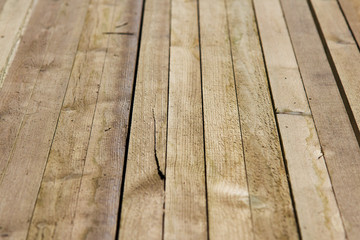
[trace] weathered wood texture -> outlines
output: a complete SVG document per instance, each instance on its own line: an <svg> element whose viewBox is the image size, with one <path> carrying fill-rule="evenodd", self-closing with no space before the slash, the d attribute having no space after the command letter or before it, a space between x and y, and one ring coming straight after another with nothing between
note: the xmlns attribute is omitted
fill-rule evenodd
<svg viewBox="0 0 360 240"><path fill-rule="evenodd" d="M201 46L202 82L203 96L205 143L207 182L209 225L209 234L212 239L253 239L248 189L244 161L236 94L232 64L230 44L227 21L225 2L212 0L199 0L199 7L200 32Z"/></svg>
<svg viewBox="0 0 360 240"><path fill-rule="evenodd" d="M166 167L166 190L164 236L165 239L207 239L207 221L206 198L205 171L202 109L200 63L197 1L172 0L171 29L170 68L169 91L168 133Z"/></svg>
<svg viewBox="0 0 360 240"><path fill-rule="evenodd" d="M338 0L342 10L343 14L344 14L348 24L352 31L353 36L354 36L358 46L360 45L360 1L356 0Z"/></svg>
<svg viewBox="0 0 360 240"><path fill-rule="evenodd" d="M227 0L227 6L235 76L244 148L244 154L249 188L253 225L255 238L264 239L297 239L298 236L292 203L279 140L266 74L255 19L252 3L250 0L243 1Z"/></svg>
<svg viewBox="0 0 360 240"><path fill-rule="evenodd" d="M327 58L308 5L306 1L288 0L281 0L285 17L304 84L323 152L331 179L333 187L343 221L348 239L358 239L360 235L360 206L356 203L360 201L360 191L357 186L360 181L360 149L354 133L330 66L327 60Z"/></svg>
<svg viewBox="0 0 360 240"><path fill-rule="evenodd" d="M85 162L90 157L98 158L91 151L88 155L88 146L96 104L100 110L106 105L106 110L111 117L107 116L105 129L92 133L91 138L98 138L97 134L111 138L110 142L115 141L116 149L106 142L106 146L98 146L101 151L108 151L108 155L102 154L102 158L115 160L121 170L123 162L127 123L129 115L129 111L136 56L136 38L138 34L142 7L141 1L126 2L103 0L91 2L87 15L68 88L59 119L58 125L52 146L29 232L29 239L45 238L64 239L71 239L72 232L76 211L82 208L77 206L80 186ZM110 40L111 35L105 33L115 31L134 31L135 36L121 41ZM100 230L98 234L102 236L114 236L115 232L116 219L109 226L112 230L108 231L107 227ZM100 214L117 217L117 203L115 190L114 203L110 213L103 209L98 210ZM124 15L124 9L130 7L134 8L134 12ZM129 71L124 73L119 71L118 64ZM116 124L118 116L122 116L121 123ZM94 237L94 232L87 234L88 238ZM125 76L119 84L118 82L120 76ZM118 182L121 175L115 175ZM126 26L116 27L127 22ZM101 90L98 102L99 87ZM122 35L114 38L124 38ZM113 154L119 151L118 155ZM117 106L121 102L121 107ZM111 193L106 196L111 197Z"/></svg>
<svg viewBox="0 0 360 240"><path fill-rule="evenodd" d="M165 169L165 162L167 127L168 74L169 54L170 1L163 1L161 5L157 0L147 0L145 6L139 59L131 128L123 198L121 210L121 219L119 233L119 239L161 239L163 230L164 197L165 197L163 176Z"/></svg>
<svg viewBox="0 0 360 240"><path fill-rule="evenodd" d="M256 0L254 1L261 40L274 102L288 169L302 238L307 239L345 239L345 234L338 208L322 153L315 127L298 67L284 19L279 0Z"/></svg>
<svg viewBox="0 0 360 240"><path fill-rule="evenodd" d="M0 63L0 89L1 87L12 58L16 49L21 34L25 25L34 2L33 0L23 0L15 1L7 0L9 1L2 0L4 1L0 1Z"/></svg>
<svg viewBox="0 0 360 240"><path fill-rule="evenodd" d="M336 0L323 1L313 0L309 2L314 11L326 44L326 48L328 49L331 56L331 60L334 64L349 103L357 125L360 126L360 86L359 82L360 76L360 53L357 45L352 35Z"/></svg>
<svg viewBox="0 0 360 240"><path fill-rule="evenodd" d="M116 0L113 5L114 11L111 27L111 32L102 34L109 35L107 50L92 129L76 207L71 239L114 239L117 231L118 214L120 199L120 191L123 178L123 171L126 148L126 143L134 81L138 46L138 42L143 0ZM116 34L119 32L127 32L131 35ZM129 23L121 29L116 26Z"/></svg>
<svg viewBox="0 0 360 240"><path fill-rule="evenodd" d="M2 139L7 139L2 146L1 162L6 164L2 169L2 175L0 185L0 218L1 234L5 234L14 239L22 239L26 237L29 223L33 210L57 122L60 109L69 78L87 8L88 1L58 1L49 6L48 1L39 1L31 21L23 39L18 53L15 58L4 85L0 92L1 104L0 108L3 113L3 122L0 134ZM48 40L47 27L52 28L52 38ZM46 44L46 54L42 51L44 46L40 44ZM50 15L56 15L57 22ZM44 17L44 7L47 11Z"/></svg>

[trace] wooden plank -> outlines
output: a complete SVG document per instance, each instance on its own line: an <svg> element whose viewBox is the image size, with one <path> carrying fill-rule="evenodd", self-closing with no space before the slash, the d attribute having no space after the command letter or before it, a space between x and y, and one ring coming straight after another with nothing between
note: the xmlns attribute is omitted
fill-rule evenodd
<svg viewBox="0 0 360 240"><path fill-rule="evenodd" d="M357 0L339 0L339 3L341 7L342 11L345 15L348 24L351 29L354 36L357 42L357 45L360 46L360 2Z"/></svg>
<svg viewBox="0 0 360 240"><path fill-rule="evenodd" d="M279 141L273 108L269 92L267 78L265 72L263 58L257 30L253 8L251 0L241 1L227 0L227 5L233 58L241 124L250 197L253 223L255 238L264 239L298 239L298 234L282 154Z"/></svg>
<svg viewBox="0 0 360 240"><path fill-rule="evenodd" d="M360 54L358 48L339 7L337 0L322 1L316 0L311 1L311 2L321 29L322 33L324 37L333 62L336 68L337 73L339 76L347 98L348 100L357 125L360 126L360 86L359 82L360 76Z"/></svg>
<svg viewBox="0 0 360 240"><path fill-rule="evenodd" d="M117 2L106 0L97 0L90 3L86 19L75 60L68 88L60 115L58 124L37 201L28 235L28 239L36 239L41 238L52 239L70 239L71 235L81 180L82 175L87 152L93 117L97 101L98 92L103 73L104 63L106 56L116 54L115 49L108 50L109 35L103 33L112 31L112 24L113 16ZM118 30L124 31L128 30L124 27Z"/></svg>
<svg viewBox="0 0 360 240"><path fill-rule="evenodd" d="M166 191L164 237L166 239L207 239L207 221L206 198L205 171L202 109L201 84L199 43L197 1L172 0L171 29L170 70L169 90L168 131L166 167Z"/></svg>
<svg viewBox="0 0 360 240"><path fill-rule="evenodd" d="M209 229L209 234L212 239L253 239L250 205L244 160L235 86L227 21L225 1L201 0L199 2L202 75L203 103L204 111L206 161Z"/></svg>
<svg viewBox="0 0 360 240"><path fill-rule="evenodd" d="M34 3L34 0L26 0L14 1L8 0L10 1L0 1L0 53L1 51L0 60L0 89L1 87L10 63L11 58L15 51L16 46L18 42L27 18L28 15Z"/></svg>
<svg viewBox="0 0 360 240"><path fill-rule="evenodd" d="M57 19L63 1L51 1L53 2L40 1L35 8L25 33L20 44L16 55L11 65L5 82L0 90L0 114L2 123L0 130L0 135L2 139L6 139L6 141L0 141L0 172L0 183L3 176L5 168L7 164L22 120L37 78L40 71L48 63L44 63L44 59L49 45L52 39L52 35L57 25Z"/></svg>
<svg viewBox="0 0 360 240"><path fill-rule="evenodd" d="M122 185L126 143L134 81L143 4L143 0L116 0L110 7L115 8L110 32L103 33L109 36L109 41L98 99L83 173L76 208L71 239L114 239L117 231L118 215L120 199L120 190ZM123 25L122 29L118 26Z"/></svg>
<svg viewBox="0 0 360 240"><path fill-rule="evenodd" d="M287 24L306 91L319 137L321 145L332 182L333 187L345 228L346 234L348 239L358 239L360 235L360 206L356 203L360 201L360 191L357 186L360 181L360 149L341 97L338 88L315 25L308 5L306 1L288 0L281 0Z"/></svg>
<svg viewBox="0 0 360 240"><path fill-rule="evenodd" d="M164 195L164 182L167 124L168 75L169 55L169 47L170 1L163 1L161 5L155 0L147 0L145 5L139 61L133 110L124 189L122 204L120 228L119 233L119 239L161 239L163 229Z"/></svg>
<svg viewBox="0 0 360 240"><path fill-rule="evenodd" d="M258 25L268 73L272 94L277 111L277 117L288 168L302 239L345 239L345 234L338 208L322 153L318 137L307 100L296 60L283 16L279 0L255 0L254 3Z"/></svg>
<svg viewBox="0 0 360 240"><path fill-rule="evenodd" d="M77 0L78 1L61 1L60 5L48 5L49 14L59 14L55 25L53 21L50 27L54 28L53 34L48 46L46 56L39 68L27 69L22 63L22 59L15 63L10 71L18 71L18 73L9 74L7 81L15 81L1 90L1 98L6 100L2 104L14 102L5 98L18 94L25 98L16 98L20 103L23 99L27 105L10 106L14 111L7 111L8 107L1 107L0 109L7 114L0 135L1 139L9 139L14 140L13 135L9 135L8 129L14 129L20 125L16 139L16 143L13 147L10 141L4 148L3 154L10 156L0 184L0 217L1 235L14 239L25 239L37 196L59 114L69 78L87 8L89 2ZM42 25L39 31L48 26L46 21L48 17L41 10L47 10L45 1L40 1L36 13L42 16L44 23L35 14L32 23ZM40 32L32 32L33 28L29 28L24 39L33 37L42 43L48 39L38 38ZM28 85L27 73L36 77L35 81L28 81L36 84L30 90L21 88ZM35 66L41 57L42 50L39 55L24 56L30 63L33 56ZM35 49L30 50L38 51L39 45L35 45ZM21 66L17 68L19 62ZM38 70L38 74L33 73ZM12 78L17 77L21 79Z"/></svg>

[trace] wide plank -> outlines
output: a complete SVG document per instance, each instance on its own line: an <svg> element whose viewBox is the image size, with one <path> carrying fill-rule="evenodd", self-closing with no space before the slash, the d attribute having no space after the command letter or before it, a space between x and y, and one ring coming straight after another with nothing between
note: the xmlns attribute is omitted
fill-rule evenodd
<svg viewBox="0 0 360 240"><path fill-rule="evenodd" d="M279 0L255 0L254 3L265 60L273 97L288 170L302 238L307 239L345 239L345 234L335 197L327 170L315 127L298 67L283 15Z"/></svg>
<svg viewBox="0 0 360 240"><path fill-rule="evenodd" d="M142 33L134 100L126 169L124 188L122 199L119 239L162 239L163 227L164 200L165 194L164 189L167 125L168 85L170 9L170 1L166 0L160 4L155 0L146 0L143 19Z"/></svg>
<svg viewBox="0 0 360 240"><path fill-rule="evenodd" d="M331 178L332 184L343 221L346 233L347 239L358 239L360 235L360 206L357 204L360 200L360 191L357 186L360 181L360 151L358 143L344 105L335 79L311 13L308 5L306 1L290 0L281 0L286 20L296 57L307 95L322 149L326 160L326 164Z"/></svg>
<svg viewBox="0 0 360 240"><path fill-rule="evenodd" d="M4 1L0 1L0 53L1 51L0 60L0 89L2 85L7 71L12 58L14 54L24 27L26 27L26 23L30 14L35 1L33 0L23 0L15 1L7 0L9 1L2 0Z"/></svg>
<svg viewBox="0 0 360 240"><path fill-rule="evenodd" d="M116 52L108 52L108 44L110 35L103 33L111 31L113 16L115 9L114 0L95 0L90 3L71 75L69 84L61 111L58 124L54 138L39 194L29 230L28 239L36 239L40 238L51 239L70 239L84 165L87 153L89 139L91 131L94 112L96 106L99 87L102 79L105 57Z"/></svg>
<svg viewBox="0 0 360 240"><path fill-rule="evenodd" d="M253 239L253 233L249 197L244 160L236 93L232 63L225 2L221 0L199 0L199 9L201 50L202 80L205 138L206 169L208 207L209 229L209 235L211 239Z"/></svg>
<svg viewBox="0 0 360 240"><path fill-rule="evenodd" d="M253 7L251 0L240 1L232 0L226 0L229 18L229 26L232 49L234 68L244 148L244 155L248 181L254 233L257 239L299 239L285 168L271 99L257 29Z"/></svg>
<svg viewBox="0 0 360 240"><path fill-rule="evenodd" d="M202 108L200 62L197 1L172 0L171 30L170 65L168 123L167 157L166 160L166 189L164 235L164 239L207 239L207 221L206 198L205 171Z"/></svg>
<svg viewBox="0 0 360 240"><path fill-rule="evenodd" d="M102 77L86 158L74 217L71 239L114 239L117 233L118 215L120 200L120 194L123 177L124 162L126 150L130 112L133 91L139 38L143 4L142 0L117 0L110 5L114 10L110 32L102 32L109 37Z"/></svg>
<svg viewBox="0 0 360 240"><path fill-rule="evenodd" d="M0 183L0 235L15 239L25 239L45 167L61 107L69 79L73 63L88 5L88 1L78 0L74 1L61 1L60 5L48 5L53 14L59 13L56 25L49 25L54 28L52 41L48 44L46 55L40 68L37 75L31 93L17 85L9 85L0 92L1 97L6 99L2 104L8 102L6 98L18 92L25 97L18 100L27 102L27 107L20 105L18 110L7 112L6 120L2 126L4 130L0 134L1 140L10 137L13 141L13 135L9 136L7 130L16 127L20 124L14 146L7 144L2 154L8 154L9 158ZM6 81L22 82L28 80L25 76L29 73L23 65L17 74L9 74ZM44 0L39 2L37 6L42 10L42 6L49 2ZM34 37L42 33L26 32ZM38 22L43 28L46 23ZM8 109L2 105L1 111ZM39 20L38 16L33 15L35 19ZM43 12L35 11L43 16ZM14 75L21 79L13 79ZM36 56L34 61L39 61ZM3 95L3 90L8 92ZM44 16L45 22L48 17ZM31 69L28 70L32 74Z"/></svg>

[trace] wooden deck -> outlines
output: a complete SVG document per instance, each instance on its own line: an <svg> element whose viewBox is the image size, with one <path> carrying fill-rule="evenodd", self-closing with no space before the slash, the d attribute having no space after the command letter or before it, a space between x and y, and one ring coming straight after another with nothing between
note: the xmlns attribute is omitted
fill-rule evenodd
<svg viewBox="0 0 360 240"><path fill-rule="evenodd" d="M0 239L60 239L124 240L199 239L229 240L234 239L257 239L360 240L360 0L0 0Z"/></svg>

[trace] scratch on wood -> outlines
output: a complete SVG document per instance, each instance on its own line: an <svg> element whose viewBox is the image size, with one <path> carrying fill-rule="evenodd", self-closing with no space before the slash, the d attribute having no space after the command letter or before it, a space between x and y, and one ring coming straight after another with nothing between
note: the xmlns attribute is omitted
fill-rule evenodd
<svg viewBox="0 0 360 240"><path fill-rule="evenodd" d="M154 125L154 151L155 159L157 167L158 175L159 175L161 180L164 180L165 179L165 175L163 173L160 168L159 162L157 154L156 141L156 121L154 112L154 108L152 111L153 115Z"/></svg>
<svg viewBox="0 0 360 240"><path fill-rule="evenodd" d="M130 32L103 32L103 34L112 35L134 35L134 33Z"/></svg>

